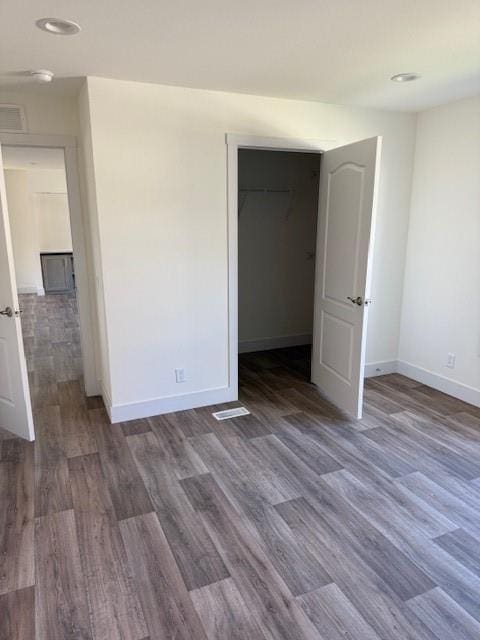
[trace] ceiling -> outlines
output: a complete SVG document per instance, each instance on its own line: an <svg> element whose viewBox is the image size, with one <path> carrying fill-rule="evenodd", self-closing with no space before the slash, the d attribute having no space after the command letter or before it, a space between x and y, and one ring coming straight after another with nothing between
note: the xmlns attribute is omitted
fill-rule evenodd
<svg viewBox="0 0 480 640"><path fill-rule="evenodd" d="M399 110L419 110L480 92L480 0L305 0L184 0L168 1L162 0L81 2L74 0L23 1L7 0L0 9L0 84L10 86L28 81L21 74L30 69L48 68L60 79L91 75L122 79ZM82 26L81 33L72 37L50 35L37 29L33 23L42 16L72 19ZM389 77L399 72L419 72L423 78L404 85L391 82Z"/></svg>
<svg viewBox="0 0 480 640"><path fill-rule="evenodd" d="M33 147L15 147L2 145L2 156L5 169L26 169L30 170L41 169L47 169L64 170L64 154L63 149Z"/></svg>

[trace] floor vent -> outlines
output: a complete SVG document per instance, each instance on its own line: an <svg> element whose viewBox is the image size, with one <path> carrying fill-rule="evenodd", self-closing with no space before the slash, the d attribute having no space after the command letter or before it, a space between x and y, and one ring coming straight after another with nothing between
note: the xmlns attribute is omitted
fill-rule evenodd
<svg viewBox="0 0 480 640"><path fill-rule="evenodd" d="M244 407L236 407L234 408L225 410L213 413L212 414L215 419L220 421L250 414L250 412Z"/></svg>
<svg viewBox="0 0 480 640"><path fill-rule="evenodd" d="M18 105L8 104L0 104L0 132L23 133L27 131L25 115L23 107Z"/></svg>

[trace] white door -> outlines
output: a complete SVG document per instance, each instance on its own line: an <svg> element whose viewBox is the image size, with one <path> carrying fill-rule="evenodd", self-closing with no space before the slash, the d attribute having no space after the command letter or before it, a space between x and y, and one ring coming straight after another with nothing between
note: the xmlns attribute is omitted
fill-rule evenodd
<svg viewBox="0 0 480 640"><path fill-rule="evenodd" d="M325 396L341 409L357 418L362 416L366 331L369 298L373 229L380 154L381 138L376 137L325 152L322 156L321 165L315 294L315 304L312 361L312 381Z"/></svg>
<svg viewBox="0 0 480 640"><path fill-rule="evenodd" d="M28 440L34 440L34 431L26 363L24 352L14 269L13 256L7 205L3 165L0 147L0 427Z"/></svg>

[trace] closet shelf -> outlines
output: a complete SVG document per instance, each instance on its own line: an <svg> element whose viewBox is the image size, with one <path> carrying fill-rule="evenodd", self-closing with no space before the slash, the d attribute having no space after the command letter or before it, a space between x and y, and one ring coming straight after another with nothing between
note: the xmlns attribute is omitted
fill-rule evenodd
<svg viewBox="0 0 480 640"><path fill-rule="evenodd" d="M291 193L295 190L291 189L283 189L261 188L241 188L240 187L239 192L248 193L252 192L255 193Z"/></svg>

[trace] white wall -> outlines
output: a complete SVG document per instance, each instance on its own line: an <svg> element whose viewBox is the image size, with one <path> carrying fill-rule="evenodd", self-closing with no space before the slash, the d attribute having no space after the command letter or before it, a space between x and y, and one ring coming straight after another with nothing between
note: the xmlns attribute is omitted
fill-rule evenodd
<svg viewBox="0 0 480 640"><path fill-rule="evenodd" d="M17 288L20 293L43 293L43 287L39 252L37 219L32 210L32 199L29 187L28 172L24 170L9 169L5 171L5 180L14 258Z"/></svg>
<svg viewBox="0 0 480 640"><path fill-rule="evenodd" d="M399 356L404 371L427 382L480 402L480 97L457 102L419 113L418 120L407 259L406 265ZM456 354L456 369L446 368L447 353ZM444 378L452 382L445 386Z"/></svg>
<svg viewBox="0 0 480 640"><path fill-rule="evenodd" d="M38 244L40 252L72 252L72 240L70 224L70 214L68 202L66 179L64 170L40 169L33 169L28 171L29 188L32 198L33 212L37 220L38 234Z"/></svg>
<svg viewBox="0 0 480 640"><path fill-rule="evenodd" d="M90 181L95 187L111 378L112 404L117 405L153 400L149 409L173 406L170 401L155 400L225 388L228 382L227 249L226 132L271 136L326 139L334 146L377 135L384 136L377 239L374 256L373 296L368 337L368 362L397 359L399 325L415 125L415 116L315 103L89 78L88 89L93 174ZM175 384L174 368L185 367L186 383Z"/></svg>
<svg viewBox="0 0 480 640"><path fill-rule="evenodd" d="M318 205L320 154L310 154L240 149L238 162L239 200L238 237L238 329L240 350L245 351L298 344L308 344L311 340L313 321L313 296L315 265L314 259ZM244 189L268 189L276 191L257 192Z"/></svg>
<svg viewBox="0 0 480 640"><path fill-rule="evenodd" d="M82 192L89 264L96 252L95 273L91 272L95 324L96 354L105 360L100 375L107 400L113 395L116 404L193 392L224 385L227 377L226 230L226 169L224 132L286 137L329 138L332 146L379 134L384 136L378 227L374 258L373 303L369 315L367 362L397 360L413 148L415 137L415 116L321 104L104 80L93 77L77 99L52 93L49 87L38 87L15 93L1 90L0 101L25 105L30 133L81 135L79 139L87 158L83 164L90 193ZM478 121L475 115L479 100L467 100L420 114L408 263L406 268L400 359L414 364L414 370L434 371L457 384L478 389L478 267L478 222L469 203L478 201ZM174 384L173 367L186 367L187 383ZM444 369L445 353L457 353L457 369ZM454 204L455 224L447 223L445 202ZM108 371L110 359L115 373L111 392ZM107 308L96 313L96 301L103 305L104 283ZM437 303L447 297L441 313L436 313ZM78 129L77 105L83 123ZM477 248L472 258L471 243L475 240ZM97 321L104 327L97 337ZM457 254L449 249L452 240ZM432 342L430 332L439 338Z"/></svg>
<svg viewBox="0 0 480 640"><path fill-rule="evenodd" d="M33 201L33 207L38 223L38 243L40 252L73 252L70 224L70 214L68 206L68 197L66 193L38 193L34 192L32 195Z"/></svg>
<svg viewBox="0 0 480 640"><path fill-rule="evenodd" d="M72 135L78 135L78 120L76 100L75 95L61 95L53 86L41 85L30 85L18 90L9 90L4 86L0 87L0 103L15 104L22 105L25 109L28 132L36 134Z"/></svg>
<svg viewBox="0 0 480 640"><path fill-rule="evenodd" d="M43 287L40 256L40 252L72 252L72 242L70 224L70 216L66 191L65 173L61 170L23 169L9 169L5 171L7 197L14 255L17 286L19 293L44 293Z"/></svg>
<svg viewBox="0 0 480 640"><path fill-rule="evenodd" d="M28 169L29 189L32 193L41 192L67 194L67 187L65 173L64 169L46 169L37 168L29 170Z"/></svg>

